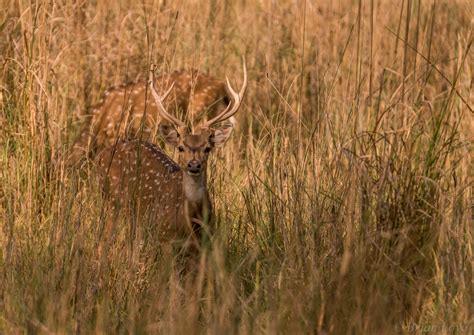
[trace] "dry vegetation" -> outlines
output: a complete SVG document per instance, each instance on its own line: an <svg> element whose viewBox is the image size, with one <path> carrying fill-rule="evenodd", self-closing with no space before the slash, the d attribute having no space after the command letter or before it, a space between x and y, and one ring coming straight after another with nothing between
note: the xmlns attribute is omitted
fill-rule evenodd
<svg viewBox="0 0 474 335"><path fill-rule="evenodd" d="M239 333L397 334L423 331L465 333L473 331L472 302L472 162L473 100L473 3L469 1L216 1L79 1L19 1L0 0L0 333ZM211 247L202 254L199 271L194 278L178 273L176 259L163 259L151 240L144 249L137 248L129 223L118 225L108 259L98 258L97 249L105 217L96 178L90 165L76 172L65 169L67 153L89 110L108 86L146 76L151 61L160 64L163 71L190 66L223 78L226 73L237 82L241 77L241 54L246 57L249 74L248 93L238 116L239 126L231 140L212 161L211 189L219 225Z"/></svg>

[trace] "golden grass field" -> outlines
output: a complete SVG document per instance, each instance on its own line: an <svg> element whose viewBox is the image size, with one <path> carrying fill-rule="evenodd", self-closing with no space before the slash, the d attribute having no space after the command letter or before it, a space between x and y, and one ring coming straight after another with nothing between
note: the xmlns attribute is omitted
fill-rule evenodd
<svg viewBox="0 0 474 335"><path fill-rule="evenodd" d="M0 334L98 333L215 334L470 334L474 330L473 293L473 137L474 5L473 1L427 0L379 1L227 1L84 1L0 1ZM222 79L227 75L238 86L242 79L241 55L247 60L249 84L244 103L237 116L238 126L228 144L213 155L210 170L210 188L218 224L211 246L201 254L199 269L192 277L179 274L175 259L161 257L152 243L139 252L126 219L118 227L106 261L97 252L106 215L92 163L77 169L67 169L67 153L91 109L108 87L147 76L150 63L156 63L162 71L192 67Z"/></svg>

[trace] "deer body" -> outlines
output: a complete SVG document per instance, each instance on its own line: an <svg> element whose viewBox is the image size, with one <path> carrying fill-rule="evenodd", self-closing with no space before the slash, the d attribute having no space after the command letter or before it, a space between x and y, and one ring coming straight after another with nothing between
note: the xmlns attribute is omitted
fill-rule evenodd
<svg viewBox="0 0 474 335"><path fill-rule="evenodd" d="M104 94L100 102L92 109L92 113L73 145L70 162L75 163L88 154L92 149L110 147L116 143L118 139L137 138L149 140L157 133L158 126L162 118L155 102L152 97L145 80L110 88ZM179 114L184 115L193 122L207 119L216 115L226 108L229 102L224 83L210 76L191 69L175 71L168 74L164 74L154 79L154 83L159 93L164 93L164 87L169 87L170 83L174 83L174 87L165 104L165 108L174 110Z"/></svg>
<svg viewBox="0 0 474 335"><path fill-rule="evenodd" d="M168 241L183 238L191 238L192 242L197 242L200 236L200 229L203 224L209 226L212 214L212 209L207 187L206 173L196 178L188 176L181 167L153 144L136 140L119 142L113 150L104 150L98 155L97 160L102 183L107 186L113 207L127 210L130 214L134 214L149 225L158 226L159 235L156 237L161 241Z"/></svg>
<svg viewBox="0 0 474 335"><path fill-rule="evenodd" d="M128 209L129 213L133 214L146 224L158 226L159 240L168 241L176 239L186 239L196 245L203 229L208 229L212 220L212 209L207 187L207 163L208 157L215 147L220 147L226 142L232 132L233 127L221 124L233 117L240 107L247 84L247 75L244 63L244 83L239 93L234 91L227 80L227 91L230 96L231 102L227 107L212 118L190 129L185 123L167 112L163 103L173 90L175 82L161 96L155 88L156 81L151 74L150 89L158 113L163 121L158 125L159 132L165 143L177 149L177 158L176 162L152 144L138 140L118 142L115 146L104 150L97 157L99 174L106 190L112 197L115 206Z"/></svg>

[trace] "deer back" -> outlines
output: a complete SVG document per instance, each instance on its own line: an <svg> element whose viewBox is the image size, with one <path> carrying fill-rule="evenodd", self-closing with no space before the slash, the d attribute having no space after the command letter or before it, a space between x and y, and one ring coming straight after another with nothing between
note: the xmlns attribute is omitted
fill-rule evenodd
<svg viewBox="0 0 474 335"><path fill-rule="evenodd" d="M100 148L113 146L118 139L129 138L138 138L146 140L156 135L159 124L162 120L157 107L147 87L147 82L143 80L110 88L104 94L99 104L93 107L91 116L74 143L70 159L73 164L83 156L88 154L91 147ZM196 70L179 70L167 74L163 74L155 78L155 86L160 93L164 92L173 82L174 86L168 99L164 102L167 109L184 117L194 123L213 117L226 108L229 102L224 83L208 75L200 73Z"/></svg>

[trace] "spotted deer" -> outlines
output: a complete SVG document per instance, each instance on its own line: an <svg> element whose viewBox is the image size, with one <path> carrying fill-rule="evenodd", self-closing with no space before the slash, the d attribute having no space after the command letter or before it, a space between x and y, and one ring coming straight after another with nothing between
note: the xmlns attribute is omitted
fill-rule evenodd
<svg viewBox="0 0 474 335"><path fill-rule="evenodd" d="M223 123L235 115L241 105L247 86L247 71L244 63L243 69L244 77L242 86L239 92L235 92L227 79L227 88L231 102L228 106L214 117L202 122L192 129L188 128L184 122L167 112L164 102L176 84L171 84L164 94L160 95L155 88L156 80L150 80L150 89L158 112L163 121L159 126L159 132L165 143L177 149L177 162L173 160L155 145L141 140L132 140L120 141L113 147L105 149L96 157L99 174L103 185L111 199L114 207L128 210L145 225L155 225L159 241L167 242L179 239L185 239L194 246L198 245L202 230L212 226L212 208L207 187L207 162L209 154L217 147L223 146L231 134L233 128ZM110 229L113 222L109 222L105 237L110 234Z"/></svg>
<svg viewBox="0 0 474 335"><path fill-rule="evenodd" d="M151 99L151 93L145 80L109 88L104 94L98 105L92 108L92 113L73 145L69 159L69 164L73 165L96 150L113 146L118 139L135 138L150 140L157 134L158 127L162 119L156 101ZM180 70L158 76L154 80L154 84L158 92L164 93L164 89L174 83L171 92L167 95L168 99L162 103L166 109L175 111L178 115L186 116L187 120L193 123L213 118L227 108L229 101L225 83L210 76L193 69L188 70ZM229 126L235 124L234 118L231 116Z"/></svg>

